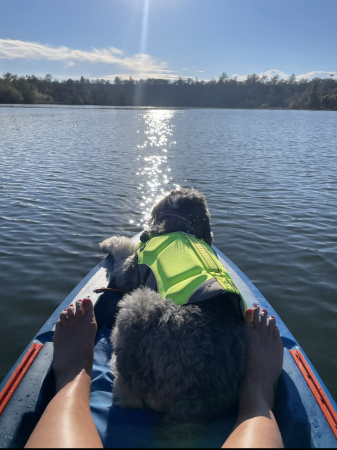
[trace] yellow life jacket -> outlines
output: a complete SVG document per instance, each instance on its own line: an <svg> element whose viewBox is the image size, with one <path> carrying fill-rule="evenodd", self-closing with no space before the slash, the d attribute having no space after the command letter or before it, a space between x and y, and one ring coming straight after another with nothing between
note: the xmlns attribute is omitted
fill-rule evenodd
<svg viewBox="0 0 337 450"><path fill-rule="evenodd" d="M198 239L193 235L182 232L175 232L152 237L146 243L140 242L137 248L139 279L141 285L145 285L156 291L164 298L169 298L178 305L190 304L205 300L227 292L236 310L243 316L247 308L243 297L226 270L221 264L212 248L201 239Z"/></svg>

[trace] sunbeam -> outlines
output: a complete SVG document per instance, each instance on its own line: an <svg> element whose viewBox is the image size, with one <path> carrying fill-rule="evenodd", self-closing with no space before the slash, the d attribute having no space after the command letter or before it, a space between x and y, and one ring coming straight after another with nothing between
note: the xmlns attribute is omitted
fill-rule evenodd
<svg viewBox="0 0 337 450"><path fill-rule="evenodd" d="M142 23L141 42L140 49L140 53L145 53L146 51L147 30L148 26L148 20L149 4L149 0L144 0L143 19Z"/></svg>
<svg viewBox="0 0 337 450"><path fill-rule="evenodd" d="M144 0L143 16L142 25L140 44L140 54L146 54L147 34L148 26L149 4L149 0ZM142 98L144 87L142 83L139 83L136 87L134 102L134 106L142 104ZM145 64L146 59L142 58L141 73L145 73L146 69Z"/></svg>

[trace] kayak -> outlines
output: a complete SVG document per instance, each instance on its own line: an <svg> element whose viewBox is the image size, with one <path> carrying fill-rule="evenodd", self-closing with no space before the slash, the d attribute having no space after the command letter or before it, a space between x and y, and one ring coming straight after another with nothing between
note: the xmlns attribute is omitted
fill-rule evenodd
<svg viewBox="0 0 337 450"><path fill-rule="evenodd" d="M189 434L184 441L175 441L161 432L161 413L149 410L122 409L113 404L112 391L111 387L113 380L110 368L110 360L112 352L110 337L118 302L123 294L112 290L103 290L115 288L109 277L113 267L113 258L109 255L98 264L78 285L59 306L30 343L0 386L0 448L16 448L24 446L47 405L55 393L55 384L52 367L53 346L52 342L55 325L62 310L77 299L90 297L94 304L98 330L95 342L95 352L90 403L93 418L105 447L139 448L148 447L197 447L201 448L220 447L233 429L237 415L237 407L225 412L215 420L197 428L197 432ZM305 448L312 447L322 447L337 448L337 405L315 369L296 340L276 312L254 285L226 256L213 246L220 261L229 273L246 300L249 309L256 303L261 309L265 308L276 317L284 347L283 371L280 378L275 402L274 413L279 426L285 447ZM132 239L139 240L140 233Z"/></svg>

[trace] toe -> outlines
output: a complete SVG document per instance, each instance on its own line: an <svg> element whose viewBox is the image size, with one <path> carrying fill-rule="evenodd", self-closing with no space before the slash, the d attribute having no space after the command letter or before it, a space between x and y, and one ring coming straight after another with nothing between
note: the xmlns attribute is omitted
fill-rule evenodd
<svg viewBox="0 0 337 450"><path fill-rule="evenodd" d="M73 304L70 304L67 309L68 317L68 319L72 319L73 318L75 313Z"/></svg>
<svg viewBox="0 0 337 450"><path fill-rule="evenodd" d="M269 322L268 327L270 333L272 333L274 331L276 324L276 320L275 316L271 315L269 318Z"/></svg>
<svg viewBox="0 0 337 450"><path fill-rule="evenodd" d="M245 313L245 315L244 319L246 331L249 336L250 331L251 333L253 329L252 325L253 315L253 311L252 309L248 309Z"/></svg>
<svg viewBox="0 0 337 450"><path fill-rule="evenodd" d="M266 327L267 326L267 322L268 312L266 309L263 309L261 313L261 325L262 323L263 327Z"/></svg>
<svg viewBox="0 0 337 450"><path fill-rule="evenodd" d="M259 325L259 313L260 309L258 305L254 305L253 314L253 326L256 327Z"/></svg>
<svg viewBox="0 0 337 450"><path fill-rule="evenodd" d="M94 309L93 304L90 298L85 298L82 303L83 305L83 309L84 313L82 313L86 316L92 316L94 312Z"/></svg>
<svg viewBox="0 0 337 450"><path fill-rule="evenodd" d="M277 339L281 338L280 337L280 332L278 327L276 325L273 330L273 336Z"/></svg>
<svg viewBox="0 0 337 450"><path fill-rule="evenodd" d="M60 321L62 325L66 325L68 322L68 318L67 311L66 309L62 311L60 315Z"/></svg>
<svg viewBox="0 0 337 450"><path fill-rule="evenodd" d="M83 305L82 300L77 300L76 303L76 317L78 316L82 316L83 314Z"/></svg>
<svg viewBox="0 0 337 450"><path fill-rule="evenodd" d="M248 309L245 313L245 317L244 319L246 324L252 325L253 311L252 309Z"/></svg>

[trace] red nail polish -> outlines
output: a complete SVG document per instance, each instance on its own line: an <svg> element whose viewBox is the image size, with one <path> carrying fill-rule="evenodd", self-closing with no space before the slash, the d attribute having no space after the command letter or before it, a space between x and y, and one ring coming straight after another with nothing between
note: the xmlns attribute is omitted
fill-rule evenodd
<svg viewBox="0 0 337 450"><path fill-rule="evenodd" d="M69 305L70 307L74 305L72 304Z"/></svg>
<svg viewBox="0 0 337 450"><path fill-rule="evenodd" d="M248 309L247 312L247 313L252 314L253 310L252 312L252 309Z"/></svg>
<svg viewBox="0 0 337 450"><path fill-rule="evenodd" d="M67 309L62 310L65 311L67 311Z"/></svg>
<svg viewBox="0 0 337 450"><path fill-rule="evenodd" d="M84 300L80 299L77 301L81 302Z"/></svg>
<svg viewBox="0 0 337 450"><path fill-rule="evenodd" d="M255 304L254 306L253 304L253 307L257 307L259 306Z"/></svg>
<svg viewBox="0 0 337 450"><path fill-rule="evenodd" d="M92 301L91 300L90 298L85 298L84 300L83 298L83 302L87 303Z"/></svg>
<svg viewBox="0 0 337 450"><path fill-rule="evenodd" d="M267 312L267 310L265 309L261 310L264 312Z"/></svg>
<svg viewBox="0 0 337 450"><path fill-rule="evenodd" d="M275 317L272 315L269 317L274 319Z"/></svg>

